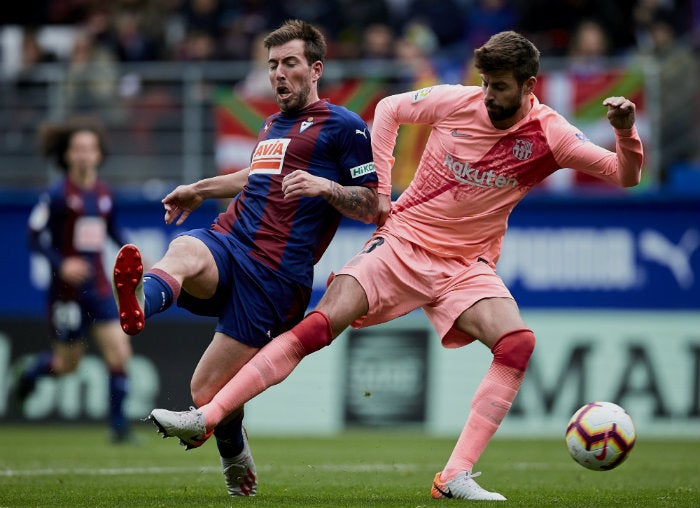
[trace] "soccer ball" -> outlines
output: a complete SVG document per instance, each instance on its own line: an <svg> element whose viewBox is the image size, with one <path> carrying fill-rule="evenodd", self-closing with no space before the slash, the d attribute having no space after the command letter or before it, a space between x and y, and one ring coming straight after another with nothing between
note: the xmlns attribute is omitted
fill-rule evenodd
<svg viewBox="0 0 700 508"><path fill-rule="evenodd" d="M569 452L573 459L581 465L589 469L597 471L604 471L613 469L620 465L627 457L635 445L636 439L636 431L630 415L621 407L611 402L589 402L576 411L568 423L565 436L566 444Z"/></svg>

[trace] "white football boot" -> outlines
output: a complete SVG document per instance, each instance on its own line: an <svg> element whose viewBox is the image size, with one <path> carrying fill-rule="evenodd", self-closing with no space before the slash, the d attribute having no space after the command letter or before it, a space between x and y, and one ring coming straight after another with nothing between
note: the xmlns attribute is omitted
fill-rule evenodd
<svg viewBox="0 0 700 508"><path fill-rule="evenodd" d="M444 498L489 501L504 501L507 499L502 495L495 492L490 492L482 488L473 480L482 473L461 472L449 481L444 482L440 480L440 476L441 472L437 472L431 490L431 496L436 499Z"/></svg>

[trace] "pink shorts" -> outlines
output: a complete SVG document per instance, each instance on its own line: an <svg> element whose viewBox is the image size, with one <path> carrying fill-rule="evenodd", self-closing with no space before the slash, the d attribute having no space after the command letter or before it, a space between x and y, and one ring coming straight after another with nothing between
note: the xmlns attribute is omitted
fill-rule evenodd
<svg viewBox="0 0 700 508"><path fill-rule="evenodd" d="M389 321L419 308L423 310L441 338L442 345L447 348L461 347L475 341L473 337L459 330L454 326L456 319L476 302L485 298L498 297L512 298L511 294L493 268L485 262L478 261L468 262L461 258L445 258L434 254L412 243L379 231L371 237L361 252L351 259L338 273L352 276L361 284L368 298L369 308L368 314L352 323L353 328L361 328Z"/></svg>

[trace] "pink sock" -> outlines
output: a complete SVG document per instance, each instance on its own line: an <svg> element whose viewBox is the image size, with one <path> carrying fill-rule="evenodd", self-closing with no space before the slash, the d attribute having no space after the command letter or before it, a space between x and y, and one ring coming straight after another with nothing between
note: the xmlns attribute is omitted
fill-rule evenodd
<svg viewBox="0 0 700 508"><path fill-rule="evenodd" d="M219 424L223 418L266 389L282 381L289 375L305 356L330 343L332 338L330 324L327 316L317 311L313 311L291 330L276 337L262 348L213 398L209 403L199 407L205 413L205 425L208 432Z"/></svg>
<svg viewBox="0 0 700 508"><path fill-rule="evenodd" d="M265 346L246 364L239 371L213 398L209 403L199 407L204 412L207 431L213 429L227 415L269 387L278 383L287 377L304 357L303 348L299 339L290 331L277 337Z"/></svg>
<svg viewBox="0 0 700 508"><path fill-rule="evenodd" d="M535 339L530 330L517 330L501 337L492 348L494 360L474 395L469 416L450 457L441 474L441 480L446 481L463 471L471 471L510 408L522 382L530 355L534 347Z"/></svg>

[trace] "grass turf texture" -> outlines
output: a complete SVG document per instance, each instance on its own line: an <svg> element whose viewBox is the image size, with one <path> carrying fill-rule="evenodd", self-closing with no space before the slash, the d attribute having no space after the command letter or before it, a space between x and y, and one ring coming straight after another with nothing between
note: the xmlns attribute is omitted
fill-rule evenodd
<svg viewBox="0 0 700 508"><path fill-rule="evenodd" d="M235 506L266 507L420 507L461 505L469 502L430 499L431 480L450 454L454 439L432 438L416 432L350 431L336 437L290 438L257 436L251 428L250 442L258 470L259 486L257 498L235 499L227 497L213 439L198 450L185 451L174 438L162 440L148 423L136 427L138 444L110 445L104 426L64 426L58 425L0 426L0 507L212 507ZM591 472L572 462L562 440L529 440L493 439L476 468L484 473L478 480L483 487L503 493L511 506L555 507L700 507L700 441L651 441L640 437L629 459L617 469L609 472Z"/></svg>

